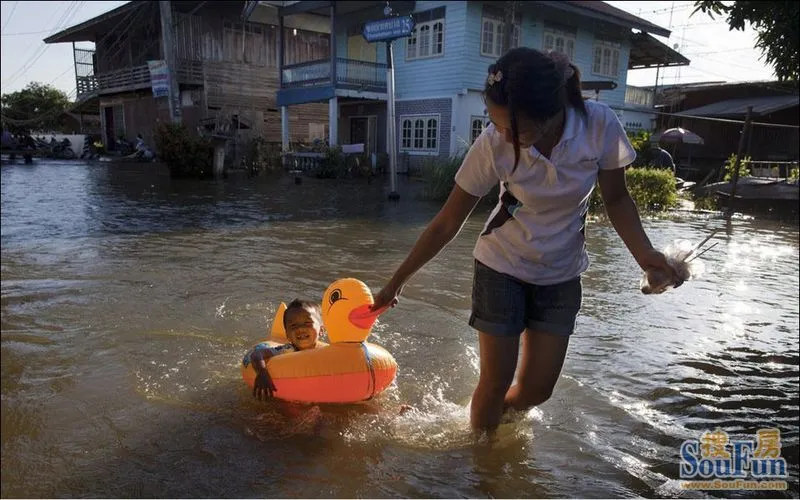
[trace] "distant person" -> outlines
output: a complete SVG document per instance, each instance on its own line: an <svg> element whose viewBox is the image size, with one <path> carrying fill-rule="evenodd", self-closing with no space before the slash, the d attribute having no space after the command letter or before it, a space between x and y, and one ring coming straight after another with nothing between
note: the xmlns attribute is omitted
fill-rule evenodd
<svg viewBox="0 0 800 500"><path fill-rule="evenodd" d="M151 160L154 158L154 154L146 144L141 134L137 134L136 142L134 148L134 153L130 155L130 157L147 160Z"/></svg>
<svg viewBox="0 0 800 500"><path fill-rule="evenodd" d="M676 167L674 162L672 156L657 143L653 142L651 145L652 164L657 168L662 169L670 169L674 174L676 171Z"/></svg>

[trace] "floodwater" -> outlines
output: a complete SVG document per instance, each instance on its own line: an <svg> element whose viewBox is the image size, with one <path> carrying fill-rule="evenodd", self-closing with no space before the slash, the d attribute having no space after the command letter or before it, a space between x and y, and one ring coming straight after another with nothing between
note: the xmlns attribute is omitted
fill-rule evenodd
<svg viewBox="0 0 800 500"><path fill-rule="evenodd" d="M263 338L278 304L300 295L318 299L334 279L353 275L378 291L439 206L414 199L419 183L401 181L399 203L386 201L386 178L373 183L308 179L298 186L288 177L199 182L171 180L160 166L39 162L2 165L2 497L597 497L798 496L798 226L738 217L728 225L717 216L685 213L644 222L658 247L680 237L695 241L717 228L719 245L703 256L708 268L704 277L658 297L641 295L635 263L609 225L594 221L586 231L593 265L584 278L585 303L562 375L552 399L518 419L501 425L493 445L473 441L468 426L468 404L478 376L478 338L467 325L470 304L471 250L488 211L484 207L474 214L456 241L412 279L399 306L382 316L370 339L391 351L400 365L396 385L370 403L348 406L294 406L253 400L239 376L239 361L246 350ZM735 437L752 439L758 429L779 427L783 455L789 463L789 491L687 492L679 488L680 443L717 427ZM397 416L402 403L414 405L416 411Z"/></svg>

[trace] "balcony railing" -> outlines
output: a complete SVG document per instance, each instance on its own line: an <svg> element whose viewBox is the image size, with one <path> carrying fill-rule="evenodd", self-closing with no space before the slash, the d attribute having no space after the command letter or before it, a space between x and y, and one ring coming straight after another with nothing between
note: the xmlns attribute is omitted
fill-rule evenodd
<svg viewBox="0 0 800 500"><path fill-rule="evenodd" d="M337 58L336 81L338 87L369 90L379 92L387 92L386 78L387 65L385 64L341 58ZM283 75L282 88L299 88L320 86L329 84L331 80L330 70L331 64L329 59L324 59L285 66L282 71Z"/></svg>
<svg viewBox="0 0 800 500"><path fill-rule="evenodd" d="M149 66L145 64L107 72L96 75L77 77L77 92L78 96L95 92L106 94L145 88L149 88L151 84ZM203 72L202 61L180 60L177 73L179 83L191 85L203 85Z"/></svg>

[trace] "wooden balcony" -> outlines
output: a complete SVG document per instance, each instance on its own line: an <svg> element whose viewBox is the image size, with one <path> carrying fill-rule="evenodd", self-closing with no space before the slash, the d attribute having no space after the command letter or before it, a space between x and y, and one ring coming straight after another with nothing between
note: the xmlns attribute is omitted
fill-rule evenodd
<svg viewBox="0 0 800 500"><path fill-rule="evenodd" d="M149 67L145 64L99 74L77 78L77 94L79 99L90 94L104 95L150 88L151 86ZM180 60L177 72L179 84L203 86L203 72L202 61Z"/></svg>
<svg viewBox="0 0 800 500"><path fill-rule="evenodd" d="M386 64L355 60L342 58L338 58L336 68L336 88L349 89L385 93L387 91ZM294 89L327 86L331 85L331 64L330 59L323 59L285 66L282 70L281 89Z"/></svg>

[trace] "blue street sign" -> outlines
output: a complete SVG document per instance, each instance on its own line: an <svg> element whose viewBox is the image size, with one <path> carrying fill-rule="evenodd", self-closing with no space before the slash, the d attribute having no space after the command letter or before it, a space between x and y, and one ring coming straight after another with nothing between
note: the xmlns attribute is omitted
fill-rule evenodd
<svg viewBox="0 0 800 500"><path fill-rule="evenodd" d="M385 19L367 22L362 30L362 34L367 42L387 41L410 36L414 26L414 20L409 16L403 17L392 17Z"/></svg>

